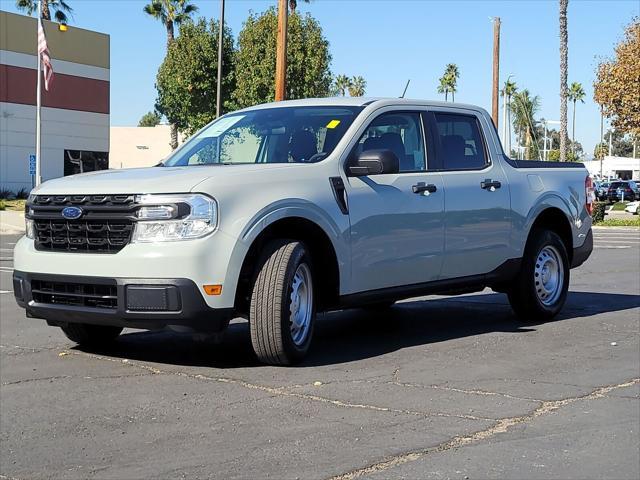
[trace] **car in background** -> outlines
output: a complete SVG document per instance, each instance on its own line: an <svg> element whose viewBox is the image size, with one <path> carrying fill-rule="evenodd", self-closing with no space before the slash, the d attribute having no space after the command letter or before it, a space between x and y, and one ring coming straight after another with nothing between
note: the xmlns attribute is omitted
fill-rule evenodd
<svg viewBox="0 0 640 480"><path fill-rule="evenodd" d="M635 201L627 204L624 210L626 212L634 214L639 214L640 201Z"/></svg>
<svg viewBox="0 0 640 480"><path fill-rule="evenodd" d="M611 182L607 191L607 199L609 202L626 201L634 201L640 197L640 188L637 182L633 181L615 181Z"/></svg>
<svg viewBox="0 0 640 480"><path fill-rule="evenodd" d="M597 199L600 200L606 200L607 196L608 189L611 183L607 182L596 182L596 187L595 191Z"/></svg>

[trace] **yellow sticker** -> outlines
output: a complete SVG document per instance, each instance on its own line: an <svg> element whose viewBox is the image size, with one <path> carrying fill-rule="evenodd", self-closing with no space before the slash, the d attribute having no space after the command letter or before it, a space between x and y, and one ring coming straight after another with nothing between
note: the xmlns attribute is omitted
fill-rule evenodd
<svg viewBox="0 0 640 480"><path fill-rule="evenodd" d="M340 120L331 120L326 126L327 129L331 129L335 128L340 124Z"/></svg>

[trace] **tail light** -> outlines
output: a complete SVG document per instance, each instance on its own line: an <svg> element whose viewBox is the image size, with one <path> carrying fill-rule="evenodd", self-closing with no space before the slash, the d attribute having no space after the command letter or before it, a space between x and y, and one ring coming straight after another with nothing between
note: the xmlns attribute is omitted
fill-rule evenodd
<svg viewBox="0 0 640 480"><path fill-rule="evenodd" d="M592 215L593 209L593 203L595 200L595 193L594 189L593 182L590 176L585 177L585 197L586 195L585 206L587 211L589 215Z"/></svg>

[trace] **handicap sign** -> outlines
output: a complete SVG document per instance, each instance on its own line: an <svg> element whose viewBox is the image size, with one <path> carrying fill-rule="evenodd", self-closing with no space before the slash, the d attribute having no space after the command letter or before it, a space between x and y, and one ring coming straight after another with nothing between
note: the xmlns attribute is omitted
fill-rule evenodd
<svg viewBox="0 0 640 480"><path fill-rule="evenodd" d="M30 155L29 156L29 174L31 175L35 175L36 173L36 155L32 154Z"/></svg>

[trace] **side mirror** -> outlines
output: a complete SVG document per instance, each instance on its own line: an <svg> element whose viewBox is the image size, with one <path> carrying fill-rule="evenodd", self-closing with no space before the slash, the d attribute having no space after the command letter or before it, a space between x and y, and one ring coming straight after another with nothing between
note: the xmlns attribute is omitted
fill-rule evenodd
<svg viewBox="0 0 640 480"><path fill-rule="evenodd" d="M371 175L399 173L399 159L391 150L385 149L374 149L365 151L359 154L348 168L349 176L366 176Z"/></svg>

